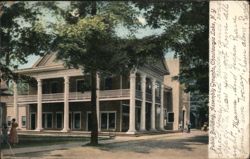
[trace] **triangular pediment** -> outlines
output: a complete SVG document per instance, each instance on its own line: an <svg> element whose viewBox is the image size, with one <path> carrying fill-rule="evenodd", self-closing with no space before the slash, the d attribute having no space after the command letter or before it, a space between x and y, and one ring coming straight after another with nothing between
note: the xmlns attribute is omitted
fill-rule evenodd
<svg viewBox="0 0 250 159"><path fill-rule="evenodd" d="M47 54L44 56L39 58L37 62L33 65L33 68L38 67L49 67L54 66L63 65L63 62L56 59L56 53L49 53L51 54Z"/></svg>

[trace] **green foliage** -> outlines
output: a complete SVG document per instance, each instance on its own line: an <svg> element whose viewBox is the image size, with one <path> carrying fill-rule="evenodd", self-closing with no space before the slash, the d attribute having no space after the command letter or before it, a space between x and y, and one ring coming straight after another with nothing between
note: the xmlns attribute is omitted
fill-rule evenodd
<svg viewBox="0 0 250 159"><path fill-rule="evenodd" d="M48 35L41 31L41 27L37 24L39 12L38 12L27 6L26 2L1 2L0 11L0 19L1 23L0 32L0 43L1 41L0 50L0 71L3 72L2 78L7 79L12 79L16 80L20 77L24 77L24 76L13 73L12 70L18 67L18 63L22 64L27 62L27 56L31 54L43 55L48 49L49 38Z"/></svg>
<svg viewBox="0 0 250 159"><path fill-rule="evenodd" d="M202 93L208 94L208 18L208 2L205 1L201 2L183 2L168 1L164 2L155 3L149 2L137 2L136 4L140 9L144 9L145 13L144 15L147 20L148 25L154 28L163 28L165 32L161 35L162 37L162 42L164 42L165 47L174 51L176 55L180 58L181 64L181 69L179 77L180 82L185 84L187 92L191 91L192 92L198 90Z"/></svg>
<svg viewBox="0 0 250 159"><path fill-rule="evenodd" d="M120 74L130 70L134 67L140 66L146 63L145 61L151 62L156 58L162 58L162 49L160 39L159 37L155 36L146 37L142 39L137 39L133 37L122 38L117 35L115 29L122 25L128 28L133 33L133 28L139 28L139 23L137 18L138 12L130 5L126 2L72 2L73 7L77 3L79 11L74 11L76 17L70 18L66 16L66 23L60 24L55 28L57 37L54 44L57 52L58 58L64 60L67 67L84 68L84 71L89 73L93 70L102 73L114 74L116 73ZM95 10L95 14L91 15L93 10Z"/></svg>

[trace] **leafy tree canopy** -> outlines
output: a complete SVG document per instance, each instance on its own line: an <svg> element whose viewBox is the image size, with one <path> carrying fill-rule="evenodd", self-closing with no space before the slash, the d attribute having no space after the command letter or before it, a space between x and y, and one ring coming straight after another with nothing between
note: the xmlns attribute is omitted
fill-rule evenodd
<svg viewBox="0 0 250 159"><path fill-rule="evenodd" d="M29 8L25 2L1 2L0 5L0 62L0 71L3 72L1 78L6 79L12 79L16 80L20 77L28 79L30 78L24 76L13 73L12 70L18 67L17 62L22 64L27 62L27 56L31 54L42 55L48 50L48 45L49 41L46 40L48 35L44 33L39 31L39 25L37 25L39 12L34 10L30 6Z"/></svg>
<svg viewBox="0 0 250 159"><path fill-rule="evenodd" d="M131 3L127 2L71 2L71 7L69 7L69 14L64 14L65 21L54 25L55 30L54 35L55 36L54 45L55 51L57 51L58 59L63 59L68 67L83 67L85 72L90 72L93 70L103 73L103 72L110 73L122 73L129 70L134 67L140 66L146 63L145 61L151 62L154 59L163 57L163 49L161 46L161 39L154 35L140 39L135 38L133 34L136 30L142 26L138 19L139 12L136 9ZM119 37L116 29L119 27L125 27L132 33L127 37Z"/></svg>
<svg viewBox="0 0 250 159"><path fill-rule="evenodd" d="M181 62L181 69L179 77L179 80L186 85L186 91L190 91L193 92L198 90L202 93L208 94L208 27L208 19L209 2L204 1L200 2L195 1L185 2L184 1L178 2L171 1L154 3L149 1L145 2L137 2L136 6L144 10L144 15L147 20L148 25L154 28L163 28L162 40L164 41L165 47L170 49L174 51L176 56L178 56Z"/></svg>

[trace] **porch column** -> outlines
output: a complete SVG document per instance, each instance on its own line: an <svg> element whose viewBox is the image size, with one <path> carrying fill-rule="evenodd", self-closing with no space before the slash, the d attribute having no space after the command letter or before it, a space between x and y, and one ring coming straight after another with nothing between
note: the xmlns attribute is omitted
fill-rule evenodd
<svg viewBox="0 0 250 159"><path fill-rule="evenodd" d="M96 107L97 117L98 131L100 132L101 131L100 118L100 99L99 101L100 95L100 78L98 73L97 75L97 79L96 94Z"/></svg>
<svg viewBox="0 0 250 159"><path fill-rule="evenodd" d="M17 123L19 123L18 118L19 120L18 111L18 95L17 84L15 81L13 84L14 95L13 99L14 97L13 101L14 99L14 118L15 118Z"/></svg>
<svg viewBox="0 0 250 159"><path fill-rule="evenodd" d="M62 132L69 132L70 128L69 130L69 78L70 77L66 76L64 78L64 126Z"/></svg>
<svg viewBox="0 0 250 159"><path fill-rule="evenodd" d="M130 102L129 117L129 131L128 129L127 134L135 134L136 131L135 126L135 87L136 79L136 75L133 71L133 73L130 73Z"/></svg>
<svg viewBox="0 0 250 159"><path fill-rule="evenodd" d="M37 79L37 126L36 131L41 131L43 129L42 126L42 81L41 79Z"/></svg>
<svg viewBox="0 0 250 159"><path fill-rule="evenodd" d="M153 77L152 82L152 100L151 115L151 131L155 131L156 130L155 127L155 91L156 81Z"/></svg>
<svg viewBox="0 0 250 159"><path fill-rule="evenodd" d="M142 97L141 112L141 120L140 127L140 131L146 131L146 125L145 127L146 117L145 115L146 111L146 76L145 74L141 74L141 85Z"/></svg>
<svg viewBox="0 0 250 159"><path fill-rule="evenodd" d="M163 130L164 130L164 85L162 82L161 87L161 99L160 114L160 129Z"/></svg>

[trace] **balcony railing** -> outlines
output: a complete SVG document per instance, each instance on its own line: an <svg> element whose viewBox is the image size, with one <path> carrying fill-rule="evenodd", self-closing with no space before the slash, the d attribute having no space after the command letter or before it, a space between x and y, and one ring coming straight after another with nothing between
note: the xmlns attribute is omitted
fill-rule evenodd
<svg viewBox="0 0 250 159"><path fill-rule="evenodd" d="M129 99L130 97L130 90L128 89L118 89L116 90L101 90L100 93L100 100L107 100L112 99L110 100ZM91 99L91 93L92 92L88 91L83 93L79 92L69 92L69 102L74 101L90 101ZM42 97L42 102L46 103L47 102L63 102L64 100L64 93L54 93L52 94L43 94ZM37 95L19 95L18 98L18 103L37 103ZM152 102L152 94L150 93L146 93L146 101ZM136 90L136 98L138 99L142 99L142 92L138 90ZM156 97L155 103L160 103L160 97Z"/></svg>
<svg viewBox="0 0 250 159"><path fill-rule="evenodd" d="M100 93L100 100L116 99L119 100L120 98L125 99L129 99L129 89L119 89L115 90L101 90ZM90 101L91 99L91 92L87 91L89 92L79 93L81 92L69 92L69 101ZM42 102L63 102L64 100L64 93L55 93L51 94L42 94ZM18 98L18 103L37 103L37 95L19 95Z"/></svg>
<svg viewBox="0 0 250 159"><path fill-rule="evenodd" d="M119 89L117 90L110 90L100 91L100 99L113 98L129 98L130 92L130 90L128 89Z"/></svg>

